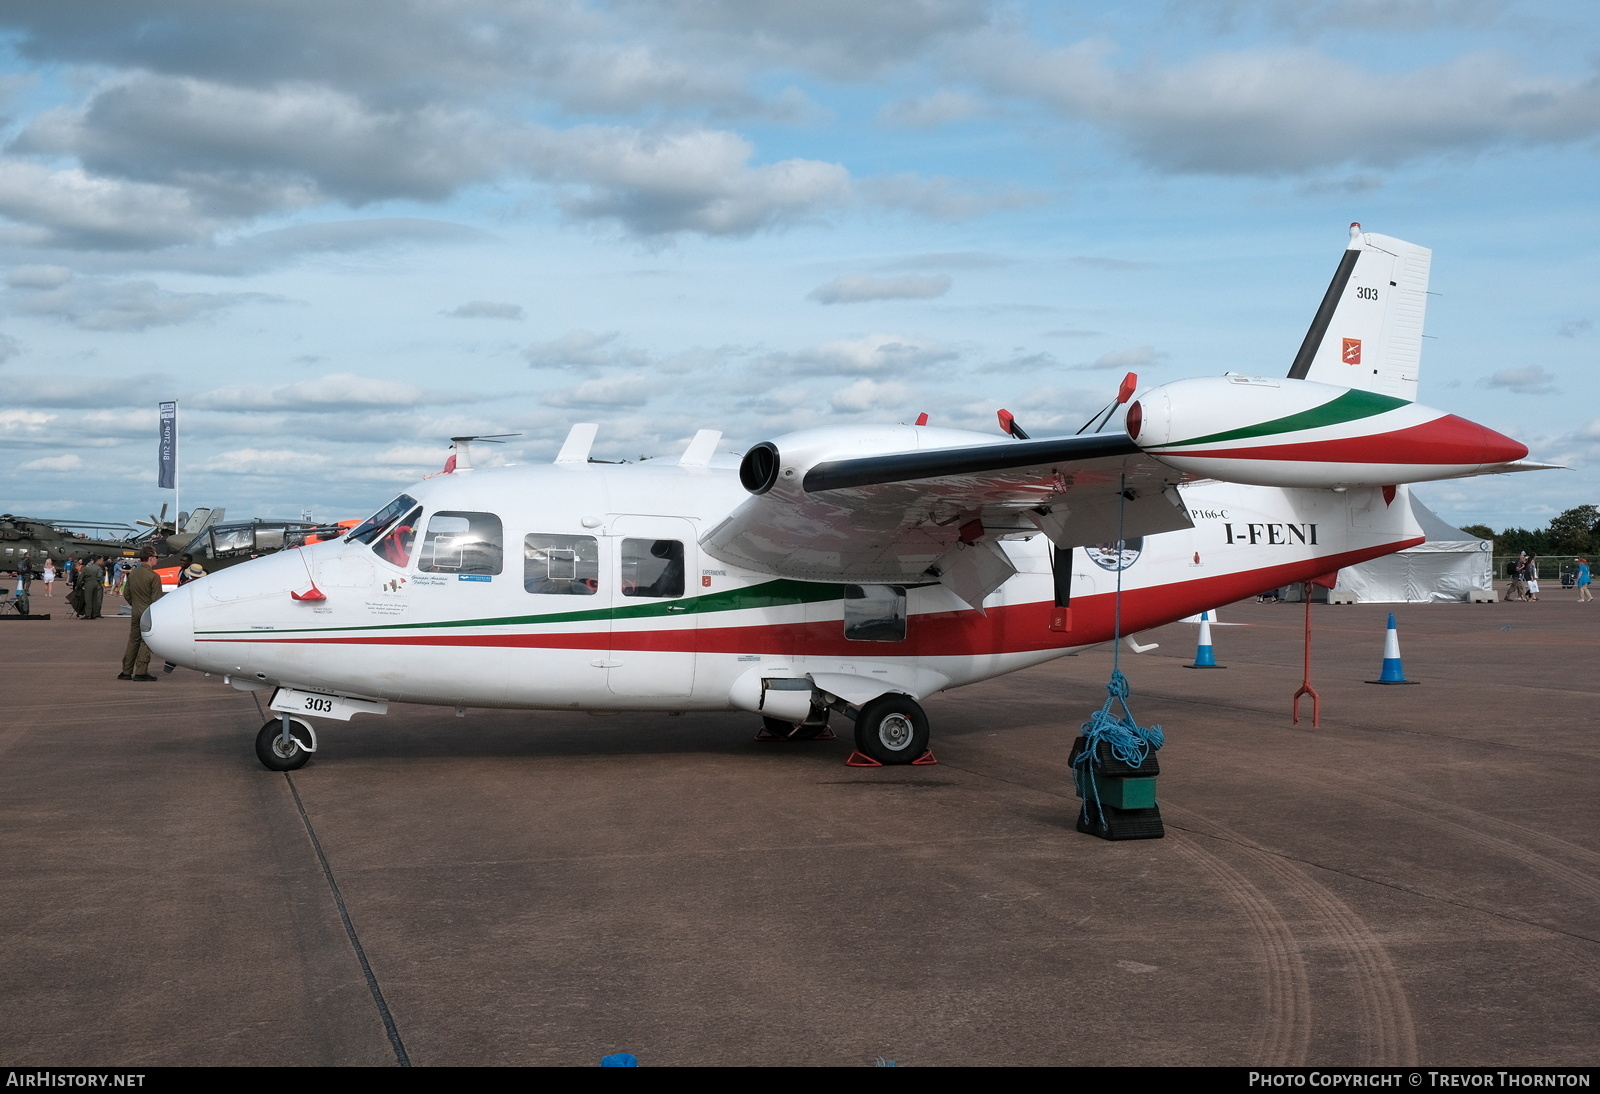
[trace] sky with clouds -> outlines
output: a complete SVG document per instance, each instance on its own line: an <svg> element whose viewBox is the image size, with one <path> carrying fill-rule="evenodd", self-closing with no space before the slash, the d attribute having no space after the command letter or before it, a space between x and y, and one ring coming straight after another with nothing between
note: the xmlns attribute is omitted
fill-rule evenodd
<svg viewBox="0 0 1600 1094"><path fill-rule="evenodd" d="M597 457L674 456L699 427L723 430L725 453L812 424L913 420L988 430L1005 406L1036 436L1073 431L1108 401L1126 370L1152 382L1232 371L1281 376L1294 354L1355 222L1435 250L1421 398L1515 436L1567 470L1424 487L1422 497L1454 522L1537 526L1564 508L1600 500L1600 399L1593 366L1600 339L1600 7L1498 0L1244 0L1119 4L800 0L8 0L0 25L0 508L36 516L127 521L173 499L155 481L156 402L181 400L183 505L224 504L232 515L360 517L444 460L450 435L517 433L496 459L550 460L573 421L601 422Z"/></svg>

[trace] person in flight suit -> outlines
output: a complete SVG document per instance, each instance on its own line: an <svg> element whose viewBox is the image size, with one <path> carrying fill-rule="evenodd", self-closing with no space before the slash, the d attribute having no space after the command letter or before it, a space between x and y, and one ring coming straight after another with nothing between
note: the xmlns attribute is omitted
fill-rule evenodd
<svg viewBox="0 0 1600 1094"><path fill-rule="evenodd" d="M163 595L161 579L155 571L158 556L152 553L142 560L142 564L127 575L123 594L132 611L131 631L123 657L122 670L117 679L147 682L157 679L148 672L152 652L143 639L141 618L145 610Z"/></svg>
<svg viewBox="0 0 1600 1094"><path fill-rule="evenodd" d="M82 619L100 619L104 590L104 571L98 559L90 559L78 572L84 603Z"/></svg>

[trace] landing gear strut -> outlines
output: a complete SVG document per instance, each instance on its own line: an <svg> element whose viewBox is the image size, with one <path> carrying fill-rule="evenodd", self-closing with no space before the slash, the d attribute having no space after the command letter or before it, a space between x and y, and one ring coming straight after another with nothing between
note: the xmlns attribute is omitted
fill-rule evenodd
<svg viewBox="0 0 1600 1094"><path fill-rule="evenodd" d="M261 763L270 770L286 772L296 770L305 765L317 747L315 731L307 721L284 714L266 722L258 733L255 744L256 754Z"/></svg>
<svg viewBox="0 0 1600 1094"><path fill-rule="evenodd" d="M911 764L928 751L929 727L925 713L916 701L904 694L888 694L871 701L861 708L855 727L856 746L859 751L884 765Z"/></svg>

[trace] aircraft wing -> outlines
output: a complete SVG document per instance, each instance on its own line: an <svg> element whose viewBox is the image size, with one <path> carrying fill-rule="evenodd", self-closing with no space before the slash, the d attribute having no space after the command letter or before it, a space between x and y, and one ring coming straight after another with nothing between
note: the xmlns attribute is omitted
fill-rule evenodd
<svg viewBox="0 0 1600 1094"><path fill-rule="evenodd" d="M1016 571L997 542L1004 538L1044 533L1060 548L1116 541L1120 519L1126 539L1192 526L1174 487L1187 476L1146 456L1124 432L1114 434L991 443L836 457L824 450L810 460L804 444L795 458L772 444L770 484L741 469L741 476L754 494L701 540L712 557L752 569L798 579L867 583L941 582L974 606Z"/></svg>

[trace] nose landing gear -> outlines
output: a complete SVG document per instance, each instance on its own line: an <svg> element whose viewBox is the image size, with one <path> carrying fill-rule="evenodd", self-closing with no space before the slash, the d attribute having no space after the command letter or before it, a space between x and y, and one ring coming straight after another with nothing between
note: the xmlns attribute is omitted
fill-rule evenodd
<svg viewBox="0 0 1600 1094"><path fill-rule="evenodd" d="M254 747L259 761L270 770L286 772L296 770L305 765L317 748L316 734L311 725L302 719L283 714L266 722L258 733Z"/></svg>

